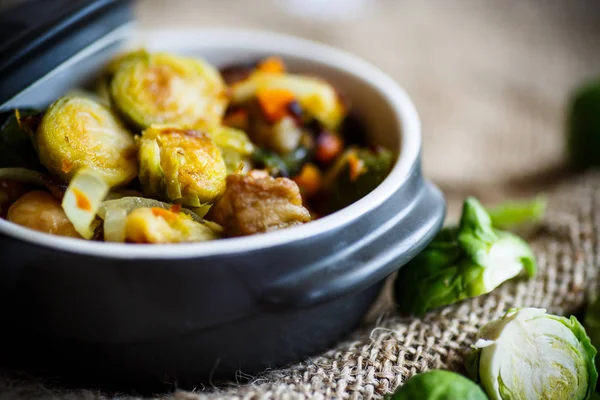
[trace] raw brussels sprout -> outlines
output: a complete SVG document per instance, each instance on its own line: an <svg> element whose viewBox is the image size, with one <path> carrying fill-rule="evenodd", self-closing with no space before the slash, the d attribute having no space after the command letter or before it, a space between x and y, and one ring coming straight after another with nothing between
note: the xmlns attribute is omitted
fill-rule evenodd
<svg viewBox="0 0 600 400"><path fill-rule="evenodd" d="M167 243L194 242L212 240L217 239L221 237L221 228L216 224L207 221L197 222L188 215L183 213L156 207L154 208L139 208L134 210L126 217L125 226L125 239L130 242L137 243L152 243L156 244Z"/></svg>
<svg viewBox="0 0 600 400"><path fill-rule="evenodd" d="M484 325L478 334L473 353L468 357L467 366L470 376L479 382L491 399L496 400L518 399L529 400L545 399L550 400L588 400L595 389L598 375L594 363L596 349L592 346L584 328L574 316L568 318L547 314L545 309L530 308L510 309L502 319Z"/></svg>
<svg viewBox="0 0 600 400"><path fill-rule="evenodd" d="M597 81L580 88L574 95L568 118L568 139L567 143L571 165L575 168L580 169L596 166L600 166L600 155L597 153L600 148L600 81Z"/></svg>
<svg viewBox="0 0 600 400"><path fill-rule="evenodd" d="M600 345L600 302L598 298L593 298L588 305L586 310L584 322L586 331L591 339L591 342L597 349ZM596 359L596 367L600 369L600 359Z"/></svg>
<svg viewBox="0 0 600 400"><path fill-rule="evenodd" d="M439 370L435 370L415 375L411 378L391 396L386 397L389 400L480 400L487 400L488 398L482 389L474 382L454 372Z"/></svg>
<svg viewBox="0 0 600 400"><path fill-rule="evenodd" d="M19 225L45 233L54 235L79 238L81 237L65 213L59 201L49 193L44 191L32 191L22 196L10 206L7 216L7 220Z"/></svg>
<svg viewBox="0 0 600 400"><path fill-rule="evenodd" d="M530 200L505 202L487 210L494 227L500 229L512 229L524 224L539 222L545 214L547 203L546 197L539 196Z"/></svg>
<svg viewBox="0 0 600 400"><path fill-rule="evenodd" d="M225 182L227 174L226 166L219 148L211 138L202 132L167 126L153 126L143 132L139 141L139 178L145 195L169 202L173 202L193 207L198 207L206 203L211 203L225 191Z"/></svg>
<svg viewBox="0 0 600 400"><path fill-rule="evenodd" d="M220 126L208 131L210 137L221 150L221 151L228 173L233 173L239 170L240 163L249 164L251 156L255 150L254 146L247 136L243 131L233 128L222 126Z"/></svg>
<svg viewBox="0 0 600 400"><path fill-rule="evenodd" d="M234 84L231 88L231 99L234 104L244 103L256 97L257 93L262 90L283 90L291 92L304 110L329 129L335 130L341 123L347 111L336 91L329 83L317 78L299 75L280 73L255 71L248 79Z"/></svg>
<svg viewBox="0 0 600 400"><path fill-rule="evenodd" d="M6 117L0 127L0 168L7 167L21 167L38 169L40 165L37 154L36 154L28 132L21 127L17 118L17 112L21 118L38 114L38 111L26 109L10 112Z"/></svg>
<svg viewBox="0 0 600 400"><path fill-rule="evenodd" d="M330 198L329 211L335 211L343 208L357 201L369 193L379 185L387 176L392 166L394 159L393 153L387 150L379 148L375 151L370 149L362 148L351 148L340 156L326 174L325 179L325 187L329 188Z"/></svg>
<svg viewBox="0 0 600 400"><path fill-rule="evenodd" d="M91 169L97 173L111 186L125 185L131 181L137 174L136 150L133 137L124 127L109 108L86 97L67 96L60 98L51 105L43 117L39 126L34 136L34 140L41 163L53 173L65 180L70 180L80 168Z"/></svg>
<svg viewBox="0 0 600 400"><path fill-rule="evenodd" d="M226 108L227 100L224 82L216 69L201 60L177 56L163 53L149 54L141 53L119 62L110 84L110 92L112 103L128 120L139 128L144 129L153 124L174 124L190 128L219 125Z"/></svg>
<svg viewBox="0 0 600 400"><path fill-rule="evenodd" d="M534 256L528 244L515 235L494 229L488 214L479 202L473 198L468 198L464 204L459 227L445 227L428 246L425 250L399 270L395 283L395 297L401 312L421 315L432 309L491 292L502 283L524 272L530 277L536 274L536 266Z"/></svg>

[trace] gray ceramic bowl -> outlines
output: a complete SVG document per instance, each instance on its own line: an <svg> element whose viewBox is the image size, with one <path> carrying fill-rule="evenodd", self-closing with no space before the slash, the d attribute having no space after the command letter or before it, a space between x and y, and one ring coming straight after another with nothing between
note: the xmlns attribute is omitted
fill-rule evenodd
<svg viewBox="0 0 600 400"><path fill-rule="evenodd" d="M51 371L118 381L129 387L145 387L154 382L175 382L186 385L233 378L237 371L253 374L265 368L279 366L321 351L358 325L379 292L384 279L420 252L440 228L445 214L445 202L440 192L422 177L420 164L421 136L419 117L409 97L392 79L373 66L349 54L320 44L267 32L236 30L178 30L137 32L126 26L93 44L0 107L4 110L20 106L44 106L70 88L86 83L121 47L143 44L146 48L202 57L217 65L248 61L275 54L283 57L290 70L321 75L348 96L366 125L372 140L400 153L397 161L386 180L370 194L347 208L308 224L266 234L204 243L160 246L102 243L49 236L0 220L0 247L2 251L0 274L0 305L9 346L27 365L51 365Z"/></svg>

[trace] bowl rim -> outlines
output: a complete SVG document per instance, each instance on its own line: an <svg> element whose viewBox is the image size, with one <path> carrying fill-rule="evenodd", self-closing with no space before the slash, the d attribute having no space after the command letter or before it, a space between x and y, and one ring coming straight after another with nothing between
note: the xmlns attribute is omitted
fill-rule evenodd
<svg viewBox="0 0 600 400"><path fill-rule="evenodd" d="M85 255L121 259L175 259L214 256L255 251L309 238L347 225L367 212L379 206L397 191L410 177L414 165L418 162L422 144L420 120L416 108L408 95L392 78L375 66L352 54L325 44L290 35L264 30L228 28L201 28L197 29L168 29L136 30L127 42L131 44L145 43L152 47L174 47L191 49L198 47L204 49L229 47L240 47L254 51L293 56L319 62L354 76L378 91L390 106L396 117L401 135L399 156L387 178L369 194L351 205L315 221L286 229L244 237L222 239L208 242L155 245L97 242L51 235L20 226L0 218L0 233L9 237L56 250ZM80 54L88 54L85 48Z"/></svg>

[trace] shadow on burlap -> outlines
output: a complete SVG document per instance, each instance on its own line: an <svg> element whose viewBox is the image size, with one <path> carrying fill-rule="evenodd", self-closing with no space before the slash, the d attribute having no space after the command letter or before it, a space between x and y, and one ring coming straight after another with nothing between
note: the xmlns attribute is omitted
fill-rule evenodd
<svg viewBox="0 0 600 400"><path fill-rule="evenodd" d="M170 1L147 0L139 3L138 15L143 27L166 27L177 21L177 27L228 26L270 29L324 41L353 52L382 68L402 84L415 101L424 122L424 172L442 187L449 200L450 219L455 219L465 195L476 195L485 203L547 191L550 199L548 214L538 230L527 235L538 258L539 273L535 279L510 281L489 295L438 310L420 319L403 318L394 311L389 282L380 300L357 331L324 354L280 370L267 372L245 385L176 393L166 398L182 400L229 398L250 399L326 399L330 398L375 399L391 392L413 375L431 368L459 369L479 327L513 307L526 306L543 307L556 314L567 315L581 311L587 290L595 284L600 255L597 247L599 242L600 172L570 178L560 171L564 156L564 113L570 91L583 80L600 72L600 28L593 0L517 0L472 2L468 0L410 1L379 0L359 19L348 21L327 21L318 25L289 19L268 0L256 1L248 8L246 0L211 1L174 0ZM53 390L35 382L16 379L0 379L0 399L108 399L97 392Z"/></svg>

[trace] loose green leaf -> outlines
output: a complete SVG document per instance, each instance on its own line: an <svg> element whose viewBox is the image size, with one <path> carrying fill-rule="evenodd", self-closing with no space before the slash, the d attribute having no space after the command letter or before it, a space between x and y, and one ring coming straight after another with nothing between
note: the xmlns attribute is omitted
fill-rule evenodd
<svg viewBox="0 0 600 400"><path fill-rule="evenodd" d="M395 296L400 312L421 315L432 309L491 292L502 283L523 273L530 277L536 274L536 266L534 256L528 244L514 234L495 229L488 214L476 199L470 197L465 201L459 227L445 227L428 246L425 250L399 270L395 285Z"/></svg>
<svg viewBox="0 0 600 400"><path fill-rule="evenodd" d="M547 205L547 200L545 196L538 196L532 199L520 201L511 201L500 204L487 210L492 221L492 225L498 229L512 229L522 225L539 222L543 217L545 213Z"/></svg>
<svg viewBox="0 0 600 400"><path fill-rule="evenodd" d="M474 346L474 351L467 359L467 368L471 377L480 383L491 399L558 400L568 399L577 400L588 400L595 390L598 375L594 363L596 351L582 326L575 317L566 318L549 314L543 309L524 308L509 310L503 318L489 323L481 328Z"/></svg>
<svg viewBox="0 0 600 400"><path fill-rule="evenodd" d="M487 400L488 398L482 389L474 382L454 372L439 370L435 370L415 375L410 379L391 396L386 397L391 400L459 400Z"/></svg>

